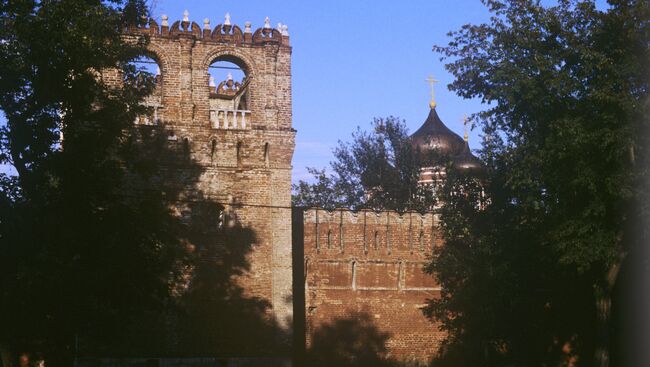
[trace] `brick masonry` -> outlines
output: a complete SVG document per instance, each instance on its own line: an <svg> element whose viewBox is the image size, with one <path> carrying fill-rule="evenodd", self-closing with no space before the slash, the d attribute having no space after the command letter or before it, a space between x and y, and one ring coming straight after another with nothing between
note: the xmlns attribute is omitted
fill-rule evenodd
<svg viewBox="0 0 650 367"><path fill-rule="evenodd" d="M308 350L320 327L343 319L356 318L361 314L368 314L381 334L386 332L386 357L402 360L429 360L435 353L445 335L421 313L427 299L438 297L440 289L433 278L422 271L423 267L429 260L434 246L442 246L438 224L438 216L432 213L421 214L414 212L400 213L385 211L381 212L338 210L331 211L313 208L301 211L293 218L302 218L303 227L296 230L302 231L304 255L303 267L305 342Z"/></svg>
<svg viewBox="0 0 650 367"><path fill-rule="evenodd" d="M291 178L291 161L294 149L295 131L292 126L291 67L291 50L289 38L276 29L262 28L252 31L247 27L243 32L240 27L219 24L212 28L207 23L200 26L195 22L177 21L168 26L165 19L161 26L151 19L146 27L129 29L125 36L135 40L140 37L148 37L148 56L156 61L161 71L154 94L148 98L147 103L154 111L145 123L154 125L163 124L169 135L169 144L186 150L192 163L186 166L179 162L163 169L174 170L174 182L182 189L181 200L208 200L221 204L243 227L252 229L256 235L253 250L247 256L249 268L233 280L244 290L245 296L268 301L271 305L270 316L284 334L290 333L292 325ZM210 87L208 67L213 63L221 60L235 63L245 72L247 83L240 97L243 104L237 105L235 100L220 99ZM230 124L224 123L223 116L216 116L215 105L230 106L231 113L239 113L239 123L235 126L233 114L229 116ZM240 110L245 106L247 122L243 124ZM107 71L104 76L110 82L115 75ZM178 208L182 213L184 203L178 202Z"/></svg>

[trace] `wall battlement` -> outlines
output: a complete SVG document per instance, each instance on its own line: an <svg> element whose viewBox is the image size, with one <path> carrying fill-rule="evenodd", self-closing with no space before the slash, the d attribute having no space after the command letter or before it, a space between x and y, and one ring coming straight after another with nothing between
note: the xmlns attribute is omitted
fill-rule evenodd
<svg viewBox="0 0 650 367"><path fill-rule="evenodd" d="M262 46L268 44L276 44L289 46L289 38L288 27L280 23L277 28L272 28L268 16L265 20L264 26L252 31L250 22L245 23L244 31L237 25L230 24L230 17L227 13L223 24L218 24L212 29L209 18L204 18L202 28L198 23L189 20L189 14L186 12L183 20L174 21L169 27L168 17L163 14L161 26L153 19L149 19L145 27L134 27L127 30L127 33L140 34L147 34L151 36L168 37L189 37L217 43L223 43L239 45L247 45Z"/></svg>
<svg viewBox="0 0 650 367"><path fill-rule="evenodd" d="M330 257L338 256L371 259L414 259L425 260L439 241L437 229L439 219L437 214L430 213L407 212L360 210L356 212L344 209L327 210L316 208L311 208L304 211L305 225L309 225L313 231L307 231L308 235L313 237L313 241L315 253Z"/></svg>
<svg viewBox="0 0 650 367"><path fill-rule="evenodd" d="M307 348L311 346L314 337L322 326L361 314L368 314L380 331L389 334L386 347L389 357L400 359L415 359L425 361L435 354L444 335L421 312L427 300L439 296L440 288L434 277L423 272L423 268L430 260L434 248L442 245L438 213L427 213L361 210L356 212L344 209L328 210L317 208L294 209L294 224L300 219L303 224L297 233L302 234L304 257L303 269L305 306L303 310Z"/></svg>

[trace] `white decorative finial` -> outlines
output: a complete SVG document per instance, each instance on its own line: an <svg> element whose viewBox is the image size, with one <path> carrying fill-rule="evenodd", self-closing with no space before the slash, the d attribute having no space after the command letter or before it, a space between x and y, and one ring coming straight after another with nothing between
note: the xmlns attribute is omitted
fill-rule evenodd
<svg viewBox="0 0 650 367"><path fill-rule="evenodd" d="M266 29L272 28L271 27L270 22L270 18L267 16L266 18L265 16L264 27Z"/></svg>
<svg viewBox="0 0 650 367"><path fill-rule="evenodd" d="M183 22L189 22L189 11L187 10L186 9L183 13Z"/></svg>
<svg viewBox="0 0 650 367"><path fill-rule="evenodd" d="M205 18L203 22L204 24L204 28L205 30L209 30L211 29L210 24L210 20L207 18Z"/></svg>
<svg viewBox="0 0 650 367"><path fill-rule="evenodd" d="M224 25L231 25L230 16L231 15L227 12L225 15L225 18Z"/></svg>
<svg viewBox="0 0 650 367"><path fill-rule="evenodd" d="M161 16L162 22L162 26L167 27L168 25L168 17L167 15L163 15Z"/></svg>
<svg viewBox="0 0 650 367"><path fill-rule="evenodd" d="M233 80L233 77L231 73L229 72L227 75L227 80Z"/></svg>
<svg viewBox="0 0 650 367"><path fill-rule="evenodd" d="M157 67L156 74L154 75L158 76L162 74L161 73L160 67Z"/></svg>
<svg viewBox="0 0 650 367"><path fill-rule="evenodd" d="M277 30L281 32L282 30L283 25L281 24L283 23L279 22L277 24Z"/></svg>
<svg viewBox="0 0 650 367"><path fill-rule="evenodd" d="M251 28L251 22L247 21L246 23L245 21L245 29L244 33L252 33Z"/></svg>
<svg viewBox="0 0 650 367"><path fill-rule="evenodd" d="M285 24L282 25L281 34L284 36L289 36L288 28L289 27Z"/></svg>
<svg viewBox="0 0 650 367"><path fill-rule="evenodd" d="M214 77L210 77L209 80L209 86L212 87L216 87L216 85Z"/></svg>

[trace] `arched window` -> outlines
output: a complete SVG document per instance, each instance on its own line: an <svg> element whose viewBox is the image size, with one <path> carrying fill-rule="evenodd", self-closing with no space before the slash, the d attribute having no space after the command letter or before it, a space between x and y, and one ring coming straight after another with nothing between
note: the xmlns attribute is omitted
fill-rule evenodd
<svg viewBox="0 0 650 367"><path fill-rule="evenodd" d="M210 77L209 82L211 97L216 97L216 94L226 93L226 92L235 90L242 85L245 81L247 73L241 65L244 63L232 57L223 57L221 58L217 58L209 67L208 73ZM218 89L219 85L221 85L222 89ZM226 82L231 81L231 84Z"/></svg>
<svg viewBox="0 0 650 367"><path fill-rule="evenodd" d="M228 129L245 129L250 128L250 113L248 107L249 102L248 97L248 86L249 82L248 73L246 66L240 59L230 55L224 55L216 58L208 68L208 83L210 106L210 117L211 123L214 128Z"/></svg>
<svg viewBox="0 0 650 367"><path fill-rule="evenodd" d="M269 144L267 141L264 146L264 154L263 159L264 157L264 163L267 168L269 165Z"/></svg>
<svg viewBox="0 0 650 367"><path fill-rule="evenodd" d="M162 81L162 75L160 65L154 58L147 55L141 55L132 59L126 66L124 75L125 81L146 82L151 82L157 87Z"/></svg>
<svg viewBox="0 0 650 367"><path fill-rule="evenodd" d="M163 79L160 65L152 56L141 55L133 59L125 66L123 75L125 83L131 83L144 92L148 93L143 101L143 105L147 107L147 111L136 118L136 124L151 125L157 124L161 121L162 101L162 90Z"/></svg>

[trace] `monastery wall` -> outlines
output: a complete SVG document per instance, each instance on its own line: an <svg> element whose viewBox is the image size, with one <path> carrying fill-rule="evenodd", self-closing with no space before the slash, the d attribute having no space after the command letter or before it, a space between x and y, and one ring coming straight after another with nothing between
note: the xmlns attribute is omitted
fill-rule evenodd
<svg viewBox="0 0 650 367"><path fill-rule="evenodd" d="M423 272L424 265L428 263L434 247L442 245L437 215L432 213L423 214L412 212L401 214L390 211L377 212L365 210L354 212L347 210L326 210L313 208L308 210L294 209L294 223L302 223L302 227L296 230L303 233L304 260L302 269L304 280L304 306L305 342L308 350L319 337L319 330L325 326L331 326L342 320L354 321L369 318L379 334L386 336L386 356L402 360L427 360L435 354L444 335L437 327L421 313L427 299L438 297L441 292L433 277Z"/></svg>

